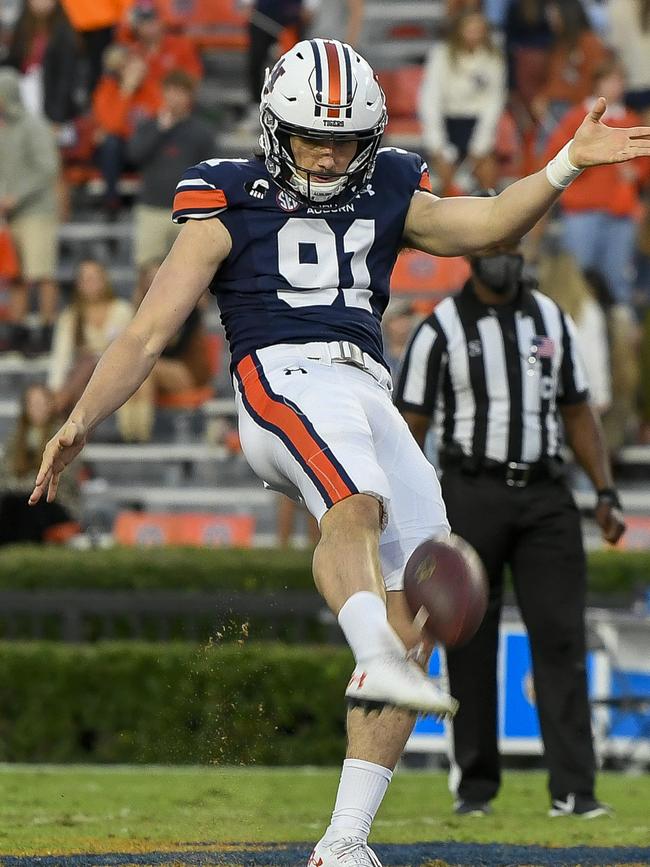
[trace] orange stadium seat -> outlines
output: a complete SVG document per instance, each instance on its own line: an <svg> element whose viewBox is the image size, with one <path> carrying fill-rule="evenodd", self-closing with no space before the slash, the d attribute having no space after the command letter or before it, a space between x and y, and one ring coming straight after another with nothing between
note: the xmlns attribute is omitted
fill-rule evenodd
<svg viewBox="0 0 650 867"><path fill-rule="evenodd" d="M391 288L394 293L410 294L429 297L431 301L436 302L460 289L469 276L470 267L463 257L436 257L414 250L405 250L399 255L392 275Z"/></svg>
<svg viewBox="0 0 650 867"><path fill-rule="evenodd" d="M235 0L159 0L159 7L162 15L171 27L180 31L194 40L200 48L217 48L227 50L243 50L247 48L248 42L247 27L248 15Z"/></svg>
<svg viewBox="0 0 650 867"><path fill-rule="evenodd" d="M156 402L159 407L167 409L197 409L213 397L214 391L211 386L207 385L193 388L189 388L179 391L162 394L157 397Z"/></svg>
<svg viewBox="0 0 650 867"><path fill-rule="evenodd" d="M181 409L190 410L197 409L211 399L214 395L214 387L208 385L185 389L181 391L157 395L156 402L159 407L167 409ZM212 379L218 374L221 368L223 357L223 338L218 334L205 334L205 350L208 356L210 375Z"/></svg>
<svg viewBox="0 0 650 867"><path fill-rule="evenodd" d="M418 97L423 75L423 68L419 65L410 65L391 70L384 70L378 74L379 79L386 96L389 119L389 132L394 134L405 133L420 133L421 127L417 112Z"/></svg>
<svg viewBox="0 0 650 867"><path fill-rule="evenodd" d="M75 521L68 521L52 525L44 532L44 541L49 544L67 544L73 538L82 532L81 525Z"/></svg>
<svg viewBox="0 0 650 867"><path fill-rule="evenodd" d="M114 537L118 544L130 546L150 546L181 545L218 547L225 546L251 547L255 529L255 518L249 515L217 515L209 513L191 513L179 514L159 512L145 512L123 511L117 515L113 529Z"/></svg>

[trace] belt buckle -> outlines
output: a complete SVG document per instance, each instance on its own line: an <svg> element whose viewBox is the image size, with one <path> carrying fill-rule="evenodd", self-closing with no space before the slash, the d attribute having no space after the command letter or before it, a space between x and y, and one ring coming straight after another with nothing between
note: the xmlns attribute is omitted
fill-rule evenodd
<svg viewBox="0 0 650 867"><path fill-rule="evenodd" d="M366 369L363 351L356 345L347 341L338 341L338 346L341 353L341 361L352 365L364 370Z"/></svg>
<svg viewBox="0 0 650 867"><path fill-rule="evenodd" d="M509 487L522 488L526 487L529 481L531 469L529 464L515 462L513 461L507 463L506 478L506 483Z"/></svg>

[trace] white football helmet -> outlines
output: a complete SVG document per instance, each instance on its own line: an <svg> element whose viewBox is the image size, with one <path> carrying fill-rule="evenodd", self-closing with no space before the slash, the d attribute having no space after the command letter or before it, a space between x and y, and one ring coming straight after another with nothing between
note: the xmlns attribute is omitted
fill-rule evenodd
<svg viewBox="0 0 650 867"><path fill-rule="evenodd" d="M264 152L267 169L278 185L300 201L316 205L350 200L368 181L374 169L377 150L387 121L385 97L370 65L350 46L335 40L316 39L300 41L279 59L271 71L267 68L260 106L261 131L260 144ZM296 164L290 141L292 135L314 140L357 141L357 149L345 173L327 172L328 181L316 180L310 171Z"/></svg>

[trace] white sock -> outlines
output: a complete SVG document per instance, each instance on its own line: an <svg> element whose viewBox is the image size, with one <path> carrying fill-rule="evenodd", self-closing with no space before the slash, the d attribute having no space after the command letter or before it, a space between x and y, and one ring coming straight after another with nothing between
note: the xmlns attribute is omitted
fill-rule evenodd
<svg viewBox="0 0 650 867"><path fill-rule="evenodd" d="M385 602L377 594L367 591L361 591L354 594L348 599L339 612L338 621L357 663L362 662L376 656L391 654L406 655L406 649L388 622Z"/></svg>
<svg viewBox="0 0 650 867"><path fill-rule="evenodd" d="M329 840L345 836L355 836L367 840L372 823L385 794L393 775L392 771L380 765L356 759L348 759L344 761L335 807L330 825L324 836Z"/></svg>

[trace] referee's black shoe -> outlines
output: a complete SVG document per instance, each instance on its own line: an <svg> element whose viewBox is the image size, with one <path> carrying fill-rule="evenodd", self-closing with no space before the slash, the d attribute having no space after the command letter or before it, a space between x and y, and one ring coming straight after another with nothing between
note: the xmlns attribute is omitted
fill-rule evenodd
<svg viewBox="0 0 650 867"><path fill-rule="evenodd" d="M479 817L491 814L492 810L488 802L474 802L462 800L458 800L454 806L454 813L459 816L466 816Z"/></svg>
<svg viewBox="0 0 650 867"><path fill-rule="evenodd" d="M562 799L554 799L548 814L551 817L574 816L586 819L591 819L600 817L613 815L612 809L592 797L571 793Z"/></svg>

